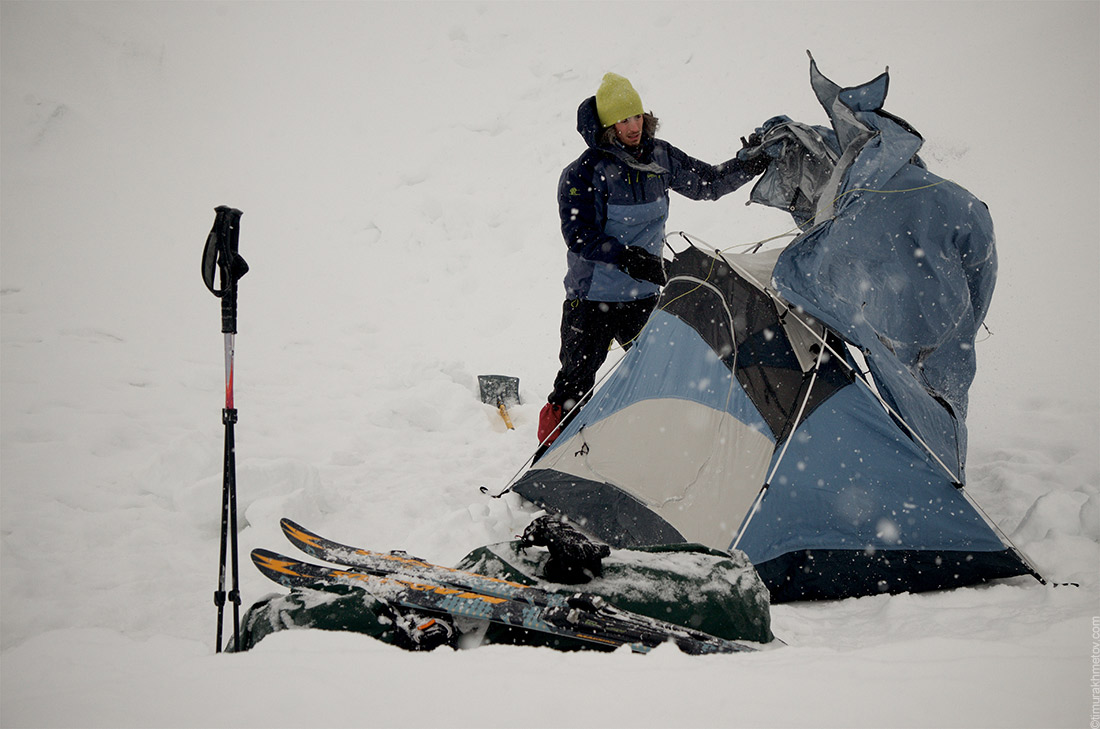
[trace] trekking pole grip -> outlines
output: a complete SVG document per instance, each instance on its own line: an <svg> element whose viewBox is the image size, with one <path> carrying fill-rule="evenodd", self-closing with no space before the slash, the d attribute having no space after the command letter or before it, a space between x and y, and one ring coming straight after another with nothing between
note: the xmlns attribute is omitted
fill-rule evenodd
<svg viewBox="0 0 1100 729"><path fill-rule="evenodd" d="M248 266L238 252L241 211L227 206L219 206L215 211L224 220L224 241L223 256L220 268L222 287L225 293L222 297L222 332L235 334L237 330L237 281L248 271Z"/></svg>
<svg viewBox="0 0 1100 729"><path fill-rule="evenodd" d="M216 217L203 252L202 270L204 281L211 292L222 300L222 332L235 334L237 314L237 281L247 273L248 265L238 252L240 219L243 213L239 210L228 206L215 207ZM215 287L215 270L219 275L219 287Z"/></svg>

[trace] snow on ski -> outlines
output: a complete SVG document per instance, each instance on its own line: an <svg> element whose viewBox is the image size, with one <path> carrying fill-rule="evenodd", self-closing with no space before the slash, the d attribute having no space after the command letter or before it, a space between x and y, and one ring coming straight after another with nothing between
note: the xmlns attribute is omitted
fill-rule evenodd
<svg viewBox="0 0 1100 729"><path fill-rule="evenodd" d="M690 654L732 653L756 650L751 647L610 607L600 597L579 595L566 599L566 605L538 605L426 580L417 580L396 571L385 576L349 566L343 569L312 564L262 549L252 551L252 560L263 575L287 587L316 588L334 584L358 586L377 598L398 606L453 616L479 619L518 629L538 632L581 642L591 647L612 650L627 644L634 652L643 653L671 640L683 651Z"/></svg>
<svg viewBox="0 0 1100 729"><path fill-rule="evenodd" d="M415 579L431 581L473 590L486 594L538 605L566 605L566 599L564 595L547 591L540 588L429 563L402 553L382 553L339 543L317 534L284 517L280 523L285 535L291 543L308 555L332 563L355 567L375 574L388 575L396 573Z"/></svg>

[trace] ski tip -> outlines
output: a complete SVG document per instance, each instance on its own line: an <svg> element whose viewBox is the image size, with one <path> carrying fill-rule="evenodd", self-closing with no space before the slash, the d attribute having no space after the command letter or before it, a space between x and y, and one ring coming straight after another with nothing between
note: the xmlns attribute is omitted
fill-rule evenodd
<svg viewBox="0 0 1100 729"><path fill-rule="evenodd" d="M279 554L262 548L258 548L251 551L250 556L253 563L262 573L269 576L269 572L282 561Z"/></svg>
<svg viewBox="0 0 1100 729"><path fill-rule="evenodd" d="M316 556L318 551L323 551L324 547L320 536L297 524L293 521L287 518L280 519L280 524L285 537L293 544L307 553Z"/></svg>
<svg viewBox="0 0 1100 729"><path fill-rule="evenodd" d="M295 535L298 539L308 541L315 540L320 538L318 534L310 530L287 517L280 518L280 525L283 532L288 535Z"/></svg>
<svg viewBox="0 0 1100 729"><path fill-rule="evenodd" d="M263 562L272 559L279 559L282 555L267 549L261 548L256 548L251 551L250 556L253 562Z"/></svg>

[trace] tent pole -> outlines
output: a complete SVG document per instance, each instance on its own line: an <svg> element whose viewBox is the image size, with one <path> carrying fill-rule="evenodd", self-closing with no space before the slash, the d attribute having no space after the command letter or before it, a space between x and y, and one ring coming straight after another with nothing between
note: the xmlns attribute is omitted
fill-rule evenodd
<svg viewBox="0 0 1100 729"><path fill-rule="evenodd" d="M769 488L770 484L785 456L788 447L804 414L811 393L821 366L826 349L822 347L819 352L810 380L801 404L774 465L754 502L753 506L741 527L736 538L733 543L731 549L737 549L741 539L753 517L758 510L764 496Z"/></svg>
<svg viewBox="0 0 1100 729"><path fill-rule="evenodd" d="M957 489L963 497L999 538L1004 546L1014 553L1028 570L1031 575L1044 585L1050 584L1040 573L1027 555L1012 542L1009 538L970 495L960 482Z"/></svg>
<svg viewBox="0 0 1100 729"><path fill-rule="evenodd" d="M545 440L549 440L551 436L549 434L546 439L538 445L536 449L512 476L505 487L497 493L491 494L485 485L480 488L481 493L489 496L494 499L499 498L510 492L524 470L535 461L542 456L549 447ZM622 355L611 366L604 375L597 380L589 391L582 396L579 403L586 403L595 390L616 370L625 358L627 352L624 348ZM576 417L582 407L578 404L571 412L572 416ZM564 430L564 418L563 424L559 424L559 429Z"/></svg>
<svg viewBox="0 0 1100 729"><path fill-rule="evenodd" d="M784 317L790 315L800 324L851 373L859 375L858 371L849 364L846 357L842 356L829 344L824 336L820 334L811 326L803 320L793 308L776 294L758 281L748 272L735 266L718 250L718 254L726 264L755 284L779 306L784 310ZM910 436L924 449L949 476L954 483L961 483L960 477L946 465L940 457L927 443L885 400L864 378L858 375L856 379L868 389L884 409L902 425Z"/></svg>

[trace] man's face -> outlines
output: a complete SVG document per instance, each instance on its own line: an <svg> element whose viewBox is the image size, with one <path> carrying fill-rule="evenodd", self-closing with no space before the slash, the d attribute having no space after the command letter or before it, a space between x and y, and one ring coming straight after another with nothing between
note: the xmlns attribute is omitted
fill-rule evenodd
<svg viewBox="0 0 1100 729"><path fill-rule="evenodd" d="M614 125L616 135L619 141L627 146L634 147L640 145L642 137L643 121L643 115L637 115L618 122Z"/></svg>

